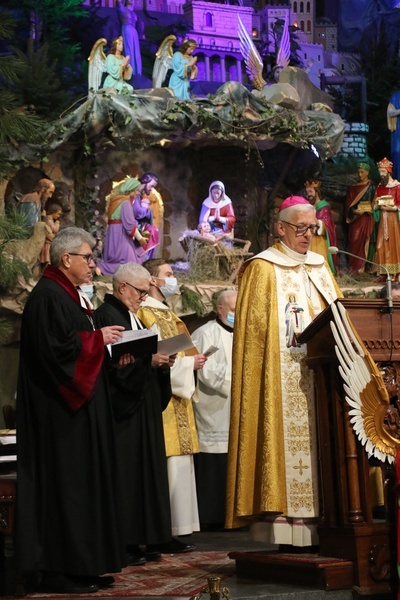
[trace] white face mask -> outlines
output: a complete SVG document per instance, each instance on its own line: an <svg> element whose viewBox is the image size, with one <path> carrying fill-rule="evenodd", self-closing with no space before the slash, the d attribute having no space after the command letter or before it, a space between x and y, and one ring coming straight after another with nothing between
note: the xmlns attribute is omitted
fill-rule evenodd
<svg viewBox="0 0 400 600"><path fill-rule="evenodd" d="M232 328L234 327L235 315L235 313L228 310L226 318L226 324Z"/></svg>
<svg viewBox="0 0 400 600"><path fill-rule="evenodd" d="M88 284L84 285L81 285L79 286L82 292L84 292L87 297L91 300L94 294L94 288L93 284Z"/></svg>
<svg viewBox="0 0 400 600"><path fill-rule="evenodd" d="M159 287L160 290L164 297L165 298L167 298L177 293L178 289L178 282L176 278L174 277L166 277L165 279L165 283L164 285Z"/></svg>

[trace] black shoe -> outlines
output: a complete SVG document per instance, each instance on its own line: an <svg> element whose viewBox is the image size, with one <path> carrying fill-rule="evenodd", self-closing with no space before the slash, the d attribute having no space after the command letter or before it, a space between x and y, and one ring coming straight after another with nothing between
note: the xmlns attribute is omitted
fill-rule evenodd
<svg viewBox="0 0 400 600"><path fill-rule="evenodd" d="M109 587L115 583L115 578L112 576L102 575L104 576L97 576L95 580L95 584L100 588L104 588Z"/></svg>
<svg viewBox="0 0 400 600"><path fill-rule="evenodd" d="M175 538L172 538L169 542L161 544L149 545L147 547L148 552L159 552L162 554L172 554L185 553L193 551L197 548L194 544L186 544Z"/></svg>
<svg viewBox="0 0 400 600"><path fill-rule="evenodd" d="M157 561L161 560L161 553L158 551L152 551L154 550L148 551L146 547L145 556L146 560L149 561Z"/></svg>
<svg viewBox="0 0 400 600"><path fill-rule="evenodd" d="M127 548L128 560L127 562L128 566L138 566L146 564L146 558L145 554L138 545L128 545Z"/></svg>
<svg viewBox="0 0 400 600"><path fill-rule="evenodd" d="M128 554L127 565L130 566L140 566L146 564L146 560L145 556L142 557L140 556Z"/></svg>
<svg viewBox="0 0 400 600"><path fill-rule="evenodd" d="M161 559L161 553L157 551L151 551L153 550L148 551L147 548L143 551L139 545L127 544L127 552L129 557L145 558L146 561L157 561ZM137 564L143 564L142 562Z"/></svg>
<svg viewBox="0 0 400 600"><path fill-rule="evenodd" d="M115 583L115 578L111 576L82 576L76 579L81 583L91 585L96 585L100 589L106 588L110 586Z"/></svg>
<svg viewBox="0 0 400 600"><path fill-rule="evenodd" d="M98 591L99 587L92 583L86 583L82 581L81 582L71 576L58 573L44 573L41 582L40 582L38 591L43 593L70 594L83 594L94 593Z"/></svg>

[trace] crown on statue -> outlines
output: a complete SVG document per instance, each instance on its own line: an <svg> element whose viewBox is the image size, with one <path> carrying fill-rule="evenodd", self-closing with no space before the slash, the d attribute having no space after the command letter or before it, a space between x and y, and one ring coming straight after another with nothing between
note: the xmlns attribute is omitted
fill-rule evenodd
<svg viewBox="0 0 400 600"><path fill-rule="evenodd" d="M378 170L379 168L383 168L386 169L389 173L393 173L392 172L393 163L385 157L380 161L377 164Z"/></svg>
<svg viewBox="0 0 400 600"><path fill-rule="evenodd" d="M321 186L321 182L317 180L311 179L312 180L307 180L304 184L304 186L305 188L310 187L317 189L319 189Z"/></svg>
<svg viewBox="0 0 400 600"><path fill-rule="evenodd" d="M197 48L197 44L196 40L188 38L185 38L182 43L182 45L184 44L189 48Z"/></svg>

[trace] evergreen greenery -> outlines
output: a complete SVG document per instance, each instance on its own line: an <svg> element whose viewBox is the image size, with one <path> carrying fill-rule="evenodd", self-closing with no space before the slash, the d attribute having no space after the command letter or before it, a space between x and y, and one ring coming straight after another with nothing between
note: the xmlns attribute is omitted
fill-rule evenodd
<svg viewBox="0 0 400 600"><path fill-rule="evenodd" d="M26 76L18 81L17 90L25 104L32 105L38 115L45 115L48 121L54 119L78 97L87 92L87 61L82 61L80 40L75 41L75 32L88 12L80 0L22 0L17 14L19 30L23 30L26 23L30 23L30 30L25 32L25 38L19 38L14 46L15 51L20 61L26 68Z"/></svg>
<svg viewBox="0 0 400 600"><path fill-rule="evenodd" d="M61 107L65 106L67 102L71 102L71 94L65 91L60 80L57 76L57 60L50 58L49 53L49 48L46 43L34 53L32 44L25 55L21 50L15 49L16 54L26 68L25 76L16 83L16 88L23 100L24 104L33 107L36 113L41 116L45 117L49 120L58 116Z"/></svg>
<svg viewBox="0 0 400 600"><path fill-rule="evenodd" d="M202 304L200 296L195 292L184 285L181 285L180 289L181 295L182 308L183 312L194 312L198 316L204 316L207 311L203 304Z"/></svg>
<svg viewBox="0 0 400 600"><path fill-rule="evenodd" d="M4 318L0 318L0 343L6 340L11 333L12 331L12 324L9 319Z"/></svg>
<svg viewBox="0 0 400 600"><path fill-rule="evenodd" d="M33 50L36 51L45 44L48 44L51 48L52 57L59 61L63 68L73 66L80 48L79 44L71 44L72 28L75 21L87 15L87 10L83 5L82 0L22 0L21 5L25 10L24 19L31 22L31 31L30 38L33 43Z"/></svg>
<svg viewBox="0 0 400 600"><path fill-rule="evenodd" d="M8 215L0 215L0 293L14 289L21 274L27 281L31 276L31 272L28 266L24 261L7 256L6 244L8 240L23 239L29 235L24 216L15 212L13 212ZM5 341L12 331L12 324L8 318L4 317L0 317L0 343Z"/></svg>
<svg viewBox="0 0 400 600"><path fill-rule="evenodd" d="M26 75L26 67L20 59L10 54L1 53L0 56L0 145L5 145L11 143L14 147L18 147L19 142L28 140L35 141L39 141L42 136L42 131L44 123L35 115L30 113L22 104L21 99L15 91L15 84ZM8 40L12 37L15 26L15 23L8 12L0 10L0 39L4 40ZM0 178L3 172L1 156L0 157Z"/></svg>
<svg viewBox="0 0 400 600"><path fill-rule="evenodd" d="M27 227L25 217L17 211L11 211L5 215L0 215L0 291L5 291L14 289L17 283L18 278L21 274L27 281L31 276L31 272L27 264L23 261L12 257L7 254L7 242L11 240L26 239L29 235L29 227Z"/></svg>

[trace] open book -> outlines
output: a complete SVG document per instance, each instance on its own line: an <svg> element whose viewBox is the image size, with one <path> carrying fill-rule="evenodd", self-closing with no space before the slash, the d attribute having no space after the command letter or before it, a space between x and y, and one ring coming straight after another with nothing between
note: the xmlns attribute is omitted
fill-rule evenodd
<svg viewBox="0 0 400 600"><path fill-rule="evenodd" d="M109 346L112 360L113 362L117 362L122 355L126 354L130 354L136 357L157 353L157 336L153 331L145 329L141 329L139 330L128 330L122 332L122 337L115 343Z"/></svg>
<svg viewBox="0 0 400 600"><path fill-rule="evenodd" d="M178 352L187 350L194 347L194 345L190 337L186 333L182 333L175 336L165 339L158 341L158 352L164 354L171 356Z"/></svg>

